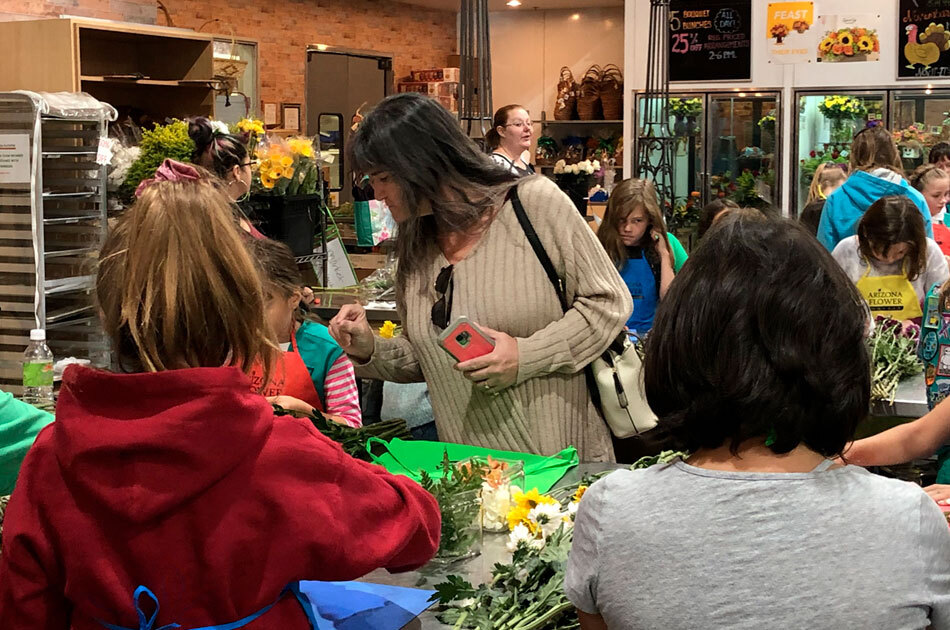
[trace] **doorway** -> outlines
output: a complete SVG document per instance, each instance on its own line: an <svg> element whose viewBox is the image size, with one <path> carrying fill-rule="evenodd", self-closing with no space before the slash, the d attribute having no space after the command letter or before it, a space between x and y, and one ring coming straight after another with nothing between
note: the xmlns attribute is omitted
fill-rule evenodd
<svg viewBox="0 0 950 630"><path fill-rule="evenodd" d="M321 149L325 158L325 169L331 197L339 203L352 201L352 175L344 156L353 132L353 119L358 109L365 115L367 111L392 92L393 81L392 54L355 50L321 45L308 47L306 82L307 88L306 104L308 133L319 137Z"/></svg>

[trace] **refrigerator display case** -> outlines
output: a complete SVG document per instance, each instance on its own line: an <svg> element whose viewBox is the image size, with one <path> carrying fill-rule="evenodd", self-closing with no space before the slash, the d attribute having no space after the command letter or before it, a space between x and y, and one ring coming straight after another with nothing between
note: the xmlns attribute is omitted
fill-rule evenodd
<svg viewBox="0 0 950 630"><path fill-rule="evenodd" d="M717 198L729 198L741 206L762 207L776 206L782 201L779 196L780 144L776 142L779 118L779 93L774 92L708 94L708 184L705 201L710 201Z"/></svg>
<svg viewBox="0 0 950 630"><path fill-rule="evenodd" d="M891 92L888 128L893 134L898 146L905 171L909 175L919 166L927 162L930 149L939 142L950 142L950 90L937 90L928 88L916 90L895 90Z"/></svg>
<svg viewBox="0 0 950 630"><path fill-rule="evenodd" d="M674 206L691 198L692 193L701 193L703 188L704 166L704 139L706 104L705 94L697 93L672 94L668 102L669 113L668 127L676 140L673 158L673 199L664 201ZM641 95L637 97L637 138L657 136L662 132L645 119L649 110L653 110L656 106L648 107L645 96ZM650 161L656 163L659 158L655 154ZM637 151L634 155L634 165L639 156Z"/></svg>
<svg viewBox="0 0 950 630"><path fill-rule="evenodd" d="M792 216L797 216L807 203L809 189L815 171L821 163L847 163L854 134L865 127L869 120L887 121L887 95L886 91L837 90L833 91L799 91L795 96L798 109L795 133L795 144L798 154L794 164L792 191Z"/></svg>

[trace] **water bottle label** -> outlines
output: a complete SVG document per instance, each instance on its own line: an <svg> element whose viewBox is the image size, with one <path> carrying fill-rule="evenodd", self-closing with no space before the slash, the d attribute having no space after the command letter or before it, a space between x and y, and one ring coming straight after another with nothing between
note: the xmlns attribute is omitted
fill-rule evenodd
<svg viewBox="0 0 950 630"><path fill-rule="evenodd" d="M30 362L23 364L23 383L24 387L52 387L54 374L53 365L51 362Z"/></svg>

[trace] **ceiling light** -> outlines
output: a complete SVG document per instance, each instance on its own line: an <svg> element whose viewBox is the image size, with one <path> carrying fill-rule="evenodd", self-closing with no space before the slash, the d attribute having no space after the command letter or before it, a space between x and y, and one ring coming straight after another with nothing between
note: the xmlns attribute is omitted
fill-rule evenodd
<svg viewBox="0 0 950 630"><path fill-rule="evenodd" d="M740 92L739 95L739 97L745 97L746 95L746 93L744 92Z"/></svg>
<svg viewBox="0 0 950 630"><path fill-rule="evenodd" d="M521 6L522 2L519 0L508 0L507 5L508 6L513 8Z"/></svg>
<svg viewBox="0 0 950 630"><path fill-rule="evenodd" d="M575 13L570 16L570 19L576 21L580 20L580 16L581 17L579 13Z"/></svg>
<svg viewBox="0 0 950 630"><path fill-rule="evenodd" d="M325 44L317 44L316 46L317 50L322 51L323 51L327 50L328 46Z"/></svg>

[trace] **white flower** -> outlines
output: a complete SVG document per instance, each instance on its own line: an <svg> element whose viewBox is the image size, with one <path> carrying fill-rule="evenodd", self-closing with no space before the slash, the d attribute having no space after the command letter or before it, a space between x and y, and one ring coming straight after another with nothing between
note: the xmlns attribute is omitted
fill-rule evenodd
<svg viewBox="0 0 950 630"><path fill-rule="evenodd" d="M593 164L593 168L595 171L600 170L601 166L601 164L598 160L594 160L592 164Z"/></svg>
<svg viewBox="0 0 950 630"><path fill-rule="evenodd" d="M523 545L540 550L544 547L544 540L536 537L524 523L518 523L509 535L509 540L506 546L509 552L513 552Z"/></svg>
<svg viewBox="0 0 950 630"><path fill-rule="evenodd" d="M473 598L467 598L456 601L456 605L463 608L473 606L477 601Z"/></svg>
<svg viewBox="0 0 950 630"><path fill-rule="evenodd" d="M228 125L222 121L214 120L209 122L215 134L226 135L230 133Z"/></svg>
<svg viewBox="0 0 950 630"><path fill-rule="evenodd" d="M565 172L569 174L576 174L579 172L579 168L577 164L570 164L572 165L568 165L565 169Z"/></svg>
<svg viewBox="0 0 950 630"><path fill-rule="evenodd" d="M507 527L507 514L511 507L511 490L509 484L504 483L498 487L494 487L483 481L481 493L482 505L482 528L488 531L504 531Z"/></svg>
<svg viewBox="0 0 950 630"><path fill-rule="evenodd" d="M578 510L579 502L573 500L568 506L567 514L572 521L576 516Z"/></svg>
<svg viewBox="0 0 950 630"><path fill-rule="evenodd" d="M562 518L561 507L559 503L546 504L539 504L528 513L528 520L538 525L542 533L543 538L545 539L555 532L561 526Z"/></svg>
<svg viewBox="0 0 950 630"><path fill-rule="evenodd" d="M556 174L561 174L565 172L566 163L564 159L560 159L555 163L553 172Z"/></svg>

